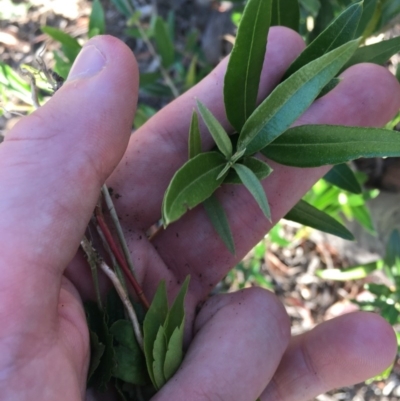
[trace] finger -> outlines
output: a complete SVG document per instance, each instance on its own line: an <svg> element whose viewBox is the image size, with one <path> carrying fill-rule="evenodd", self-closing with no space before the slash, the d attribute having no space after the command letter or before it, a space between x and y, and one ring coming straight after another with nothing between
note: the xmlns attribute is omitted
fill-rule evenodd
<svg viewBox="0 0 400 401"><path fill-rule="evenodd" d="M232 256L214 230L203 209L199 207L189 212L180 220L155 237L153 243L170 270L181 279L190 273L192 277L192 286L197 288L197 296L199 300L223 278L229 269L241 260L252 247L261 240L270 227L286 214L311 186L319 178L325 174L329 167L306 169L287 167L274 163L270 163L274 171L263 183L271 208L272 224L267 220L250 194L243 186L225 185L216 193L227 214L236 246L236 255ZM369 126L381 126L394 116L400 106L400 86L394 77L383 68L370 64L354 66L343 74L343 80L331 93L315 102L297 123L320 123ZM366 85L367 80L372 84Z"/></svg>
<svg viewBox="0 0 400 401"><path fill-rule="evenodd" d="M196 99L201 100L214 114L226 129L231 129L226 117L223 102L223 80L227 63L226 58L200 83L160 111L133 135L126 153L108 183L120 196L115 201L118 211L123 217L123 224L130 229L134 227L146 230L152 224L160 219L161 204L163 195L171 178L177 169L188 159L188 130L193 109L196 104ZM304 43L300 36L292 30L282 27L275 27L270 30L268 41L266 58L267 62L261 77L259 99L264 98L279 82L282 76L291 63L304 48ZM203 125L203 149L209 149L213 143L210 135L206 133Z"/></svg>
<svg viewBox="0 0 400 401"><path fill-rule="evenodd" d="M271 382L261 396L261 401L305 401L313 398L317 395L336 388L351 385L368 379L382 372L393 362L397 349L396 337L390 325L378 315L357 312L352 314L345 315L324 323L307 333L293 339L282 360Z"/></svg>
<svg viewBox="0 0 400 401"><path fill-rule="evenodd" d="M198 401L219 400L255 401L274 373L289 341L290 333L288 317L282 305L272 293L258 288L251 288L234 294L220 295L211 298L202 309L195 323L196 335L178 371L151 401L184 400Z"/></svg>
<svg viewBox="0 0 400 401"><path fill-rule="evenodd" d="M0 231L2 242L0 280L3 300L12 300L12 309L41 324L39 317L49 308L55 312L63 269L75 254L99 195L100 187L120 160L128 142L137 93L137 66L131 52L122 42L110 37L99 37L88 41L76 62L68 80L49 102L30 116L23 119L7 136L0 148L0 185L2 196L0 203L1 212ZM1 325L5 317L1 313Z"/></svg>

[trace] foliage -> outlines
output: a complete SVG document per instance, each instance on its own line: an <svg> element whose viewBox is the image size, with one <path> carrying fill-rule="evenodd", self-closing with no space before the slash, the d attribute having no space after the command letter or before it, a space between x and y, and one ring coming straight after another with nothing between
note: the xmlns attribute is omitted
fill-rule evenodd
<svg viewBox="0 0 400 401"><path fill-rule="evenodd" d="M198 109L217 147L214 151L198 154L181 167L173 177L164 197L162 212L164 227L181 217L185 212L209 198L228 177L228 172L233 169L240 180L254 197L266 218L270 218L268 202L254 168L243 164L244 159L260 151L269 158L283 164L300 167L315 167L330 164L340 164L327 178L333 183L360 193L360 188L349 169L344 168L343 163L362 157L400 156L400 141L396 132L386 129L314 125L289 128L319 95L352 58L360 44L359 40L354 40L355 34L365 32L373 15L371 2L364 10L361 3L351 4L321 31L289 68L283 80L259 106L255 105L261 71L264 61L266 41L258 38L260 12L267 16L264 26L268 29L270 14L279 12L280 6L271 1L248 0L242 14L235 44L229 61L225 78L224 99L228 119L238 133L238 138L233 141L205 105L198 101ZM315 218L316 211L305 203L300 203L288 217L315 226L325 231L351 238L351 234L337 222L332 223L331 218L322 218L322 210ZM357 54L357 61L372 60L381 62L381 57L389 57L400 48L393 45L371 49ZM227 220L214 218L220 212L210 210L213 206L211 201L206 208L217 231L232 253L232 244L227 240L231 237ZM352 208L353 213L369 230L373 229L364 204L360 204ZM280 21L276 14L272 21ZM366 27L359 31L362 22ZM189 149L193 146L189 141Z"/></svg>

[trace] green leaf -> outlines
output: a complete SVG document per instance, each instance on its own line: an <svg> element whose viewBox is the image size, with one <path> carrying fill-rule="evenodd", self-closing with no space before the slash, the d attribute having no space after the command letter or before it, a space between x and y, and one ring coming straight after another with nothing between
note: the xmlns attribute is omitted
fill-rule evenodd
<svg viewBox="0 0 400 401"><path fill-rule="evenodd" d="M224 100L226 112L229 121L236 130L240 131L245 122L256 107L256 103L261 73L265 55L267 39L271 16L271 10L272 0L249 0L243 12L234 47L230 56L224 81Z"/></svg>
<svg viewBox="0 0 400 401"><path fill-rule="evenodd" d="M206 199L222 184L224 177L217 180L217 177L226 162L224 157L218 152L209 152L207 153L202 153L191 159L178 170L173 177L168 187L164 196L162 211L163 222L165 226L179 219L187 210L195 207Z"/></svg>
<svg viewBox="0 0 400 401"><path fill-rule="evenodd" d="M179 367L182 361L183 357L183 340L184 326L183 323L180 327L176 327L168 343L167 351L165 356L164 369L164 376L167 381L173 376Z"/></svg>
<svg viewBox="0 0 400 401"><path fill-rule="evenodd" d="M188 68L185 79L185 89L187 90L194 86L197 82L196 68L197 64L197 57L195 54L192 59Z"/></svg>
<svg viewBox="0 0 400 401"><path fill-rule="evenodd" d="M347 164L338 164L331 169L323 178L328 182L340 188L353 193L358 194L362 193L362 189L354 173L351 169Z"/></svg>
<svg viewBox="0 0 400 401"><path fill-rule="evenodd" d="M32 99L30 85L20 77L18 73L14 71L11 67L0 61L0 82L2 89L4 89L6 95L8 96L12 94L25 103L32 105Z"/></svg>
<svg viewBox="0 0 400 401"><path fill-rule="evenodd" d="M271 27L276 25L289 27L297 32L299 31L300 10L299 7L298 0L273 0L272 6Z"/></svg>
<svg viewBox="0 0 400 401"><path fill-rule="evenodd" d="M269 165L259 159L252 157L245 157L241 163L253 171L253 172L260 181L264 179L270 175L273 170ZM240 179L235 170L231 169L228 174L224 180L224 184L240 184L242 183Z"/></svg>
<svg viewBox="0 0 400 401"><path fill-rule="evenodd" d="M259 180L252 170L244 165L240 164L236 164L232 166L234 168L240 179L245 186L253 196L256 201L267 219L271 220L270 210L268 202L266 197L265 192Z"/></svg>
<svg viewBox="0 0 400 401"><path fill-rule="evenodd" d="M376 235L376 232L369 209L364 205L360 205L358 206L350 206L351 212L354 218L372 235Z"/></svg>
<svg viewBox="0 0 400 401"><path fill-rule="evenodd" d="M246 154L252 154L262 149L289 128L294 121L303 114L327 83L333 78L343 65L352 55L358 45L358 40L347 43L304 66L275 88L273 92L266 98L245 123L238 140L238 149L242 149L246 147Z"/></svg>
<svg viewBox="0 0 400 401"><path fill-rule="evenodd" d="M301 200L286 214L285 219L297 222L303 225L311 227L324 232L329 233L348 240L353 240L354 238L350 231L336 220L324 212L322 212L303 200Z"/></svg>
<svg viewBox="0 0 400 401"><path fill-rule="evenodd" d="M104 353L105 349L105 345L99 341L99 339L97 335L94 331L90 330L89 329L90 339L90 364L88 372L87 381L90 381L93 374L96 370L100 364L101 358Z"/></svg>
<svg viewBox="0 0 400 401"><path fill-rule="evenodd" d="M284 79L288 78L292 74L311 61L316 59L353 39L362 13L362 2L352 5L337 17L315 40L311 42L295 61L292 64L284 75Z"/></svg>
<svg viewBox="0 0 400 401"><path fill-rule="evenodd" d="M146 365L143 357L141 353L139 360L138 358L139 354L136 353L127 347L121 345L115 347L116 368L115 366L112 373L113 377L117 378L129 383L136 385L145 385L149 383L149 377L146 371Z"/></svg>
<svg viewBox="0 0 400 401"><path fill-rule="evenodd" d="M153 369L154 381L153 383L156 388L159 389L167 382L164 375L164 366L167 348L166 338L164 328L160 326L154 343L153 354Z"/></svg>
<svg viewBox="0 0 400 401"><path fill-rule="evenodd" d="M165 322L168 312L168 302L166 290L165 281L161 281L158 287L155 295L149 309L146 314L143 325L144 349L145 359L146 357L146 363L149 375L153 383L155 382L153 371L153 360L154 362L153 351L154 345L159 329Z"/></svg>
<svg viewBox="0 0 400 401"><path fill-rule="evenodd" d="M333 78L332 78L326 86L322 89L317 98L323 97L324 96L334 89L342 80L341 78L335 78L337 77Z"/></svg>
<svg viewBox="0 0 400 401"><path fill-rule="evenodd" d="M120 12L127 17L130 17L133 13L134 15L134 10L131 4L130 5L130 0L111 0L111 1L117 9Z"/></svg>
<svg viewBox="0 0 400 401"><path fill-rule="evenodd" d="M100 35L104 34L105 30L105 17L104 10L100 1L98 0L94 0L93 3L89 21L89 38L93 37L94 35L95 37L94 32L96 32L96 35Z"/></svg>
<svg viewBox="0 0 400 401"><path fill-rule="evenodd" d="M396 264L396 260L400 259L400 235L398 230L394 229L391 234L388 240L386 247L386 252L384 260L385 260L385 264L390 267L394 266Z"/></svg>
<svg viewBox="0 0 400 401"><path fill-rule="evenodd" d="M235 247L232 233L230 228L228 219L224 210L222 206L214 194L207 199L203 202L204 208L214 228L232 255L236 254L235 253Z"/></svg>
<svg viewBox="0 0 400 401"><path fill-rule="evenodd" d="M379 268L381 264L381 260L373 262L367 264L355 266L343 269L333 269L317 270L316 275L321 278L327 280L341 281L356 280L365 278L371 273Z"/></svg>
<svg viewBox="0 0 400 401"><path fill-rule="evenodd" d="M381 42L366 46L360 47L345 65L343 68L343 70L353 65L366 62L369 63L374 63L380 65L384 65L389 59L391 57L396 54L400 51L400 37L396 37L391 39L385 40Z"/></svg>
<svg viewBox="0 0 400 401"><path fill-rule="evenodd" d="M232 144L230 139L228 135L222 126L219 122L214 116L207 108L204 104L197 100L198 109L216 144L218 148L221 152L227 159L231 158L232 154Z"/></svg>
<svg viewBox="0 0 400 401"><path fill-rule="evenodd" d="M344 163L362 157L370 158L373 157L396 157L400 156L400 135L398 132L384 129L374 128L353 127L322 125L304 125L289 129L282 135L266 148L261 151L264 155L281 164L300 167L316 167L324 165Z"/></svg>
<svg viewBox="0 0 400 401"><path fill-rule="evenodd" d="M320 0L319 2L320 6L318 14L314 20L314 27L312 31L309 36L310 40L314 40L331 22L334 18L334 9L332 4L330 0Z"/></svg>
<svg viewBox="0 0 400 401"><path fill-rule="evenodd" d="M106 323L106 318L104 312L100 311L96 303L92 302L86 302L84 306L89 329L96 334L98 338L98 342L104 346L104 350L100 358L100 362L97 364L97 368L92 370L90 379L88 382L88 386L94 386L102 391L106 390L109 382L112 376L112 372L115 367L115 352L113 344L113 337ZM96 355L97 358L100 355Z"/></svg>
<svg viewBox="0 0 400 401"><path fill-rule="evenodd" d="M190 128L189 135L189 159L191 159L200 154L202 150L201 147L201 138L199 125L198 116L195 110L193 110Z"/></svg>
<svg viewBox="0 0 400 401"><path fill-rule="evenodd" d="M369 26L372 20L377 9L379 0L364 0L363 12L362 15L357 31L356 36L359 37L364 36L362 37L367 37L371 33L371 27ZM372 31L373 29L375 27L372 27Z"/></svg>
<svg viewBox="0 0 400 401"><path fill-rule="evenodd" d="M181 327L184 323L185 315L184 302L187 291L189 286L190 276L187 276L178 293L172 306L168 313L165 323L164 328L165 326L165 335L168 341L169 341L176 327Z"/></svg>
<svg viewBox="0 0 400 401"><path fill-rule="evenodd" d="M81 50L81 46L77 40L71 36L58 29L48 26L42 26L41 30L55 40L62 44L62 49L65 55L71 63L73 62Z"/></svg>
<svg viewBox="0 0 400 401"><path fill-rule="evenodd" d="M169 30L168 26L161 17L158 17L155 24L154 37L156 42L156 46L159 53L161 57L162 64L164 68L169 68L173 64L175 55L174 46Z"/></svg>

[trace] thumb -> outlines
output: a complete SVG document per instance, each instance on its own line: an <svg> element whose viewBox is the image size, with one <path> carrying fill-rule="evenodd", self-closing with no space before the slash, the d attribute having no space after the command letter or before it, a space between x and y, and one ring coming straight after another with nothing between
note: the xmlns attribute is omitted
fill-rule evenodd
<svg viewBox="0 0 400 401"><path fill-rule="evenodd" d="M75 253L97 200L101 186L118 163L124 152L128 142L137 99L138 77L137 65L132 53L124 44L115 38L105 36L92 39L83 48L74 65L66 82L47 104L19 122L6 137L0 148L0 235L2 242L0 282L7 283L13 300L17 300L29 319L37 319L37 313L47 307L53 309L58 297L62 272ZM0 312L0 325L5 318Z"/></svg>

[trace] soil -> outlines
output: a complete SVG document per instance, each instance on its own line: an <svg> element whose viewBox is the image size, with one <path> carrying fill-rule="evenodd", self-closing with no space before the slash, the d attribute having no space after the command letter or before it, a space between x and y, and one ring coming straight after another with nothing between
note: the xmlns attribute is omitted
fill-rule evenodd
<svg viewBox="0 0 400 401"><path fill-rule="evenodd" d="M281 247L273 243L268 245L264 254L259 257L260 271L282 301L292 321L292 334L299 334L328 319L358 309L351 301L365 295L364 285L367 281L379 283L386 278L377 275L361 280L342 283L322 280L315 275L317 269L346 267L367 257L376 259L383 251L376 239L371 240L372 245L362 239L363 247L353 248L328 236L302 229L286 222L282 227L284 237L291 242L291 246ZM91 5L87 0L30 0L30 8L26 1L14 1L21 8L15 8L15 14L0 20L0 59L17 70L22 63L34 63L35 54L46 41L46 63L52 64L51 51L57 46L40 31L40 26L47 25L59 28L80 40L86 40L88 21ZM229 37L234 31L229 12L223 12L222 8L210 0L176 0L172 2L164 0L146 1L166 18L171 9L175 12L176 46L182 46L182 40L194 26L202 33L198 39L206 61L214 66L230 49ZM389 379L376 381L369 385L362 384L337 390L317 397L318 401L348 400L389 401L400 400L400 364L398 360ZM124 40L133 50L143 71L155 60L142 41L126 35L126 20L115 8L110 0L101 0L106 12L107 32ZM400 191L400 161L396 159L360 161L357 166L362 170L368 172L370 185L394 192ZM245 280L249 264L254 257L252 251L240 267L219 286L219 290L232 291L244 285L253 285L251 280ZM8 130L19 117L7 112L0 118L0 132ZM142 94L140 100L156 108L162 107L165 102ZM400 198L394 198L388 202L396 208ZM149 9L143 1L136 1L143 6L144 12ZM375 214L379 225L380 209ZM382 228L382 239L385 234ZM18 100L14 99L17 107Z"/></svg>

